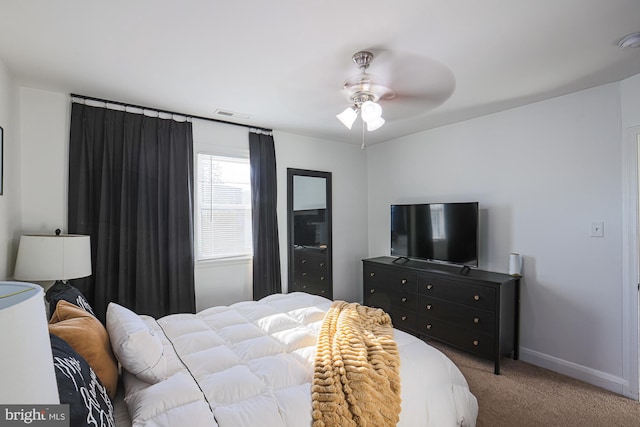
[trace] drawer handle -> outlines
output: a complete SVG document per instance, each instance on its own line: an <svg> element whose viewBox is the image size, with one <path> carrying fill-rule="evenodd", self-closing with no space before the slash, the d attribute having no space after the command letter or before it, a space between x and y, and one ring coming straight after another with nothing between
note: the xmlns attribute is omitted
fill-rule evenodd
<svg viewBox="0 0 640 427"><path fill-rule="evenodd" d="M305 276L308 274L305 272L303 272L302 275Z"/></svg>
<svg viewBox="0 0 640 427"><path fill-rule="evenodd" d="M408 300L407 299L406 297L403 297L401 301L404 303Z"/></svg>
<svg viewBox="0 0 640 427"><path fill-rule="evenodd" d="M479 301L480 300L480 296L478 295L474 295L473 299L476 301Z"/></svg>
<svg viewBox="0 0 640 427"><path fill-rule="evenodd" d="M374 277L375 276L375 272L371 272L370 275L370 277Z"/></svg>
<svg viewBox="0 0 640 427"><path fill-rule="evenodd" d="M432 306L431 304L427 304L426 307L427 310L431 310Z"/></svg>
<svg viewBox="0 0 640 427"><path fill-rule="evenodd" d="M320 263L320 267L324 267L325 263L321 262L323 263Z"/></svg>
<svg viewBox="0 0 640 427"><path fill-rule="evenodd" d="M477 324L479 323L480 319L477 317L476 316L473 320L474 323Z"/></svg>
<svg viewBox="0 0 640 427"><path fill-rule="evenodd" d="M474 340L473 343L474 346L478 346L479 345L479 341L478 340Z"/></svg>
<svg viewBox="0 0 640 427"><path fill-rule="evenodd" d="M401 320L404 321L406 321L407 317L408 316L402 316Z"/></svg>
<svg viewBox="0 0 640 427"><path fill-rule="evenodd" d="M300 262L303 264L307 262L307 261L308 260L304 259Z"/></svg>
<svg viewBox="0 0 640 427"><path fill-rule="evenodd" d="M325 277L323 276L321 276L320 279L322 281L324 281Z"/></svg>
<svg viewBox="0 0 640 427"><path fill-rule="evenodd" d="M321 293L324 294L325 294L326 290L321 290Z"/></svg>
<svg viewBox="0 0 640 427"><path fill-rule="evenodd" d="M432 328L432 324L427 324L426 327L426 329L430 330Z"/></svg>
<svg viewBox="0 0 640 427"><path fill-rule="evenodd" d="M433 285L432 284L428 284L426 287L427 290L431 290L433 287Z"/></svg>
<svg viewBox="0 0 640 427"><path fill-rule="evenodd" d="M371 294L375 293L375 289L371 289L370 291L370 295Z"/></svg>
<svg viewBox="0 0 640 427"><path fill-rule="evenodd" d="M307 288L307 285L303 285L302 288L305 289Z"/></svg>
<svg viewBox="0 0 640 427"><path fill-rule="evenodd" d="M408 282L407 281L406 279L402 279L401 282L402 285L404 285Z"/></svg>

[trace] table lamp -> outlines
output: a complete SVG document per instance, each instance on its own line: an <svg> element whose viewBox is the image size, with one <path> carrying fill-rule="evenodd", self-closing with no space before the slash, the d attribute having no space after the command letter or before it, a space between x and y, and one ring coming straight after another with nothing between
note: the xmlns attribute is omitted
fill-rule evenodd
<svg viewBox="0 0 640 427"><path fill-rule="evenodd" d="M40 286L29 283L17 282L0 282L0 377L2 384L0 388L0 404L60 404L45 310L43 290Z"/></svg>
<svg viewBox="0 0 640 427"><path fill-rule="evenodd" d="M14 279L29 281L56 281L56 285L68 280L92 275L91 264L91 257L90 236L69 234L63 235L58 228L55 235L21 235L14 275Z"/></svg>

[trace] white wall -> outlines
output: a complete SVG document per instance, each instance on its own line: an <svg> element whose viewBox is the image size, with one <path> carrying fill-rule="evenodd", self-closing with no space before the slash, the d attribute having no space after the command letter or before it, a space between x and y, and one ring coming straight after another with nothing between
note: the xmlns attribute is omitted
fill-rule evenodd
<svg viewBox="0 0 640 427"><path fill-rule="evenodd" d="M333 280L334 298L350 301L361 301L362 295L361 260L367 256L367 214L366 151L360 150L359 146L274 131L278 176L278 210L280 249L282 264L283 289L287 288L288 281L287 242L287 201L286 196L287 168L315 170L332 173L333 247Z"/></svg>
<svg viewBox="0 0 640 427"><path fill-rule="evenodd" d="M68 147L69 143L70 111L69 96L64 94L22 87L20 93L22 166L21 170L22 190L22 220L21 233L44 233L53 234L56 228L60 228L63 232L67 232Z"/></svg>
<svg viewBox="0 0 640 427"><path fill-rule="evenodd" d="M640 125L640 73L634 76L622 81L620 85L620 89L622 101L622 128L625 129Z"/></svg>
<svg viewBox="0 0 640 427"><path fill-rule="evenodd" d="M371 256L389 254L389 204L403 202L479 201L481 212L480 268L508 273L508 253L514 251L524 254L521 309L521 358L620 391L624 383L622 364L621 219L621 109L618 83L581 92L421 133L371 147L368 160L369 252ZM589 237L591 221L604 221L604 237Z"/></svg>
<svg viewBox="0 0 640 427"><path fill-rule="evenodd" d="M15 255L19 238L19 232L21 209L20 158L20 138L18 104L18 90L8 69L0 59L0 126L3 130L2 164L3 193L0 197L0 280L9 279L13 274Z"/></svg>

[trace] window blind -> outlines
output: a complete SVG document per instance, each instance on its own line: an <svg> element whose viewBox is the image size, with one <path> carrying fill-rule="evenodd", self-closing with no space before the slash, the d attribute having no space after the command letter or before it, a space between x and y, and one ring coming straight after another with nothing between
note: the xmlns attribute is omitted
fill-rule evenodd
<svg viewBox="0 0 640 427"><path fill-rule="evenodd" d="M250 167L248 159L217 156L199 153L197 157L197 213L197 260L203 260L252 255L251 195L250 176Z"/></svg>

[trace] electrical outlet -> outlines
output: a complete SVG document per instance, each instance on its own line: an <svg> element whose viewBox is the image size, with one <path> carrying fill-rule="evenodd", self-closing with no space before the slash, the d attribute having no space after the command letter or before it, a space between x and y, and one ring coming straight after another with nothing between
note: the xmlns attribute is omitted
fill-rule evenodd
<svg viewBox="0 0 640 427"><path fill-rule="evenodd" d="M591 223L591 227L590 236L593 237L604 237L604 225L603 221L595 221Z"/></svg>

